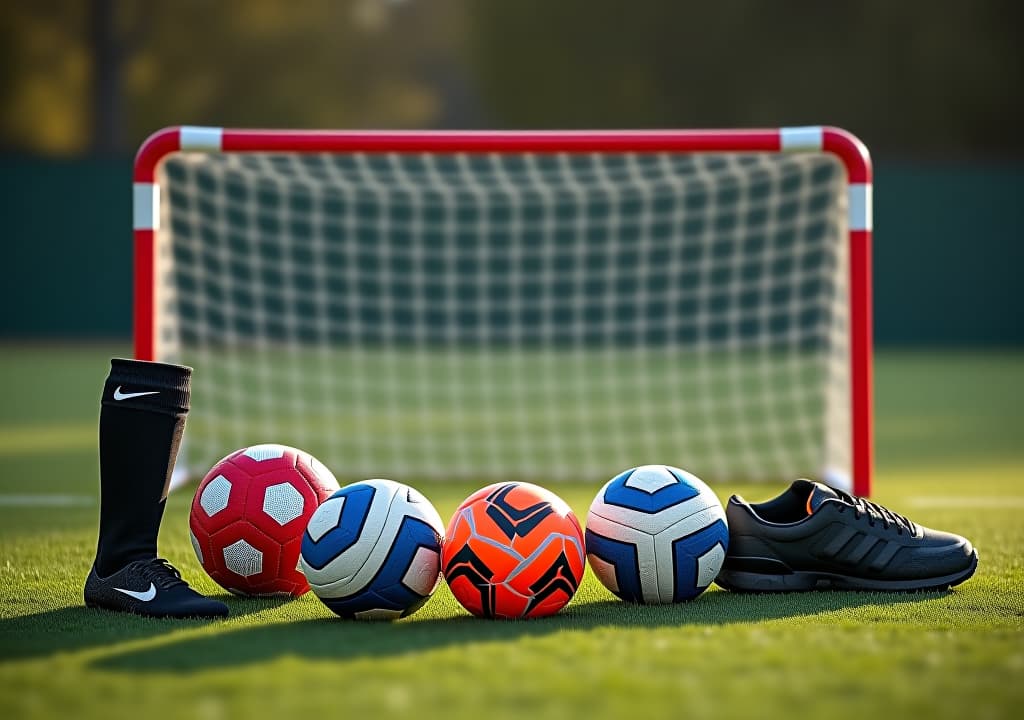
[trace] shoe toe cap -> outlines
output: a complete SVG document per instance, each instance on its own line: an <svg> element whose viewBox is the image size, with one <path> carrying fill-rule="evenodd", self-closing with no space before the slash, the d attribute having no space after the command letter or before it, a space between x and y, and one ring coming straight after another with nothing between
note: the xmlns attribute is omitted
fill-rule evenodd
<svg viewBox="0 0 1024 720"><path fill-rule="evenodd" d="M890 569L900 575L913 578L943 577L965 572L976 560L976 552L971 542L965 538L951 533L925 529L925 536L917 547L904 549L897 557L897 561Z"/></svg>

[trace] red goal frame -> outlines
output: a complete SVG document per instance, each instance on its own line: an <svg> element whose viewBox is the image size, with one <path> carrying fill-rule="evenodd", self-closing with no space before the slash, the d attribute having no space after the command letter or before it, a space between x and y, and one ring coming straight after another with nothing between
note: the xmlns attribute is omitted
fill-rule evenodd
<svg viewBox="0 0 1024 720"><path fill-rule="evenodd" d="M142 144L135 158L133 181L134 273L134 338L136 359L153 360L159 356L156 322L155 241L160 215L160 198L156 175L160 162L176 152L407 153L440 152L454 153L729 152L821 152L835 155L846 169L849 204L849 272L852 487L855 494L870 495L873 469L872 275L872 166L867 148L856 136L840 128L821 126L767 129L699 130L568 131L363 131L231 129L183 126L159 129Z"/></svg>

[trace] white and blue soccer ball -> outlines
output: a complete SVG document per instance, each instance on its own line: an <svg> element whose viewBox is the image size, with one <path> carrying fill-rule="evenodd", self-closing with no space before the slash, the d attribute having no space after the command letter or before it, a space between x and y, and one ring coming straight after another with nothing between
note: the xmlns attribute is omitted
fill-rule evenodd
<svg viewBox="0 0 1024 720"><path fill-rule="evenodd" d="M433 505L414 488L389 480L373 479L346 485L323 502L309 520L301 545L300 567L315 594L334 612L345 619L394 619L412 614L429 599L439 581L441 544L445 526Z"/></svg>
<svg viewBox="0 0 1024 720"><path fill-rule="evenodd" d="M585 536L589 564L599 580L619 598L636 603L655 604L682 602L696 597L712 583L721 569L728 545L728 531L723 507L713 491L697 477L679 468L661 465L647 465L625 471L608 482L595 497L588 514Z"/></svg>

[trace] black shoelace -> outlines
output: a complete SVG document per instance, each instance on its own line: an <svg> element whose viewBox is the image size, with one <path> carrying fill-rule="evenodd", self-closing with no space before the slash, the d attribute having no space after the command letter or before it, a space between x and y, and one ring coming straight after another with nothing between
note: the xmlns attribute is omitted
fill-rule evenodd
<svg viewBox="0 0 1024 720"><path fill-rule="evenodd" d="M854 509L855 517L867 516L872 527L876 521L881 521L886 529L893 525L898 533L902 535L904 530L913 535L915 524L906 517L878 504L859 496L855 496L840 490L835 490L846 503Z"/></svg>
<svg viewBox="0 0 1024 720"><path fill-rule="evenodd" d="M187 584L181 577L180 573L168 560L161 558L156 558L144 562L141 567L141 572L144 578L151 581L158 587L165 590L178 586Z"/></svg>

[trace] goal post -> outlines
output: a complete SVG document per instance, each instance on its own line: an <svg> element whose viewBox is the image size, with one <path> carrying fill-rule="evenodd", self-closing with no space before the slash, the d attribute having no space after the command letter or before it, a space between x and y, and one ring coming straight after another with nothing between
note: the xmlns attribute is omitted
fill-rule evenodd
<svg viewBox="0 0 1024 720"><path fill-rule="evenodd" d="M738 130L439 132L248 130L176 126L158 131L141 145L134 167L134 337L136 358L186 363L196 367L186 469L198 473L238 445L279 441L305 447L345 479L366 477L601 481L627 466L658 462L680 465L711 481L815 477L863 495L870 493L872 468L871 165L866 146L845 130L829 127Z"/></svg>

